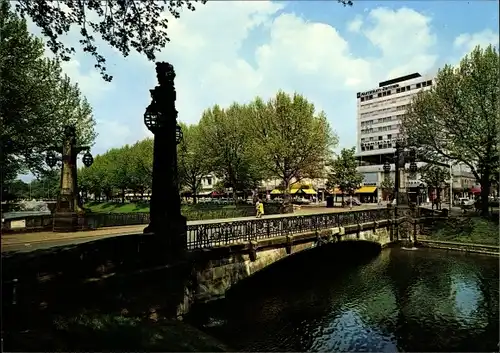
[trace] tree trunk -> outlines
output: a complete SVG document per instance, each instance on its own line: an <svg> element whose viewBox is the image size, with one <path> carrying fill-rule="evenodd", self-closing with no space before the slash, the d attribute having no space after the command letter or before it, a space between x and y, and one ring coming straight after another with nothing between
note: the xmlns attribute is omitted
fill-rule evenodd
<svg viewBox="0 0 500 353"><path fill-rule="evenodd" d="M489 198L488 200L490 185L490 169L488 168L484 168L484 172L481 176L481 216L484 217L488 217L489 215Z"/></svg>
<svg viewBox="0 0 500 353"><path fill-rule="evenodd" d="M123 204L125 201L125 189L122 189L121 192L121 203Z"/></svg>
<svg viewBox="0 0 500 353"><path fill-rule="evenodd" d="M196 204L197 202L196 188L192 188L191 192L192 191L193 204Z"/></svg>

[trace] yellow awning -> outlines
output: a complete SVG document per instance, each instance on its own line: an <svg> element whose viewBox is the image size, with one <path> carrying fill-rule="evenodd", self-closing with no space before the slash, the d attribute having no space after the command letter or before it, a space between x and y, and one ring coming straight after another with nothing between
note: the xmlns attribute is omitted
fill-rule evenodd
<svg viewBox="0 0 500 353"><path fill-rule="evenodd" d="M375 186L363 186L355 191L355 194L366 193L373 193L376 191L377 187ZM331 193L341 195L342 193L340 189L336 187L331 192Z"/></svg>
<svg viewBox="0 0 500 353"><path fill-rule="evenodd" d="M374 193L376 191L377 187L375 186L364 186L358 189L357 189L355 193Z"/></svg>
<svg viewBox="0 0 500 353"><path fill-rule="evenodd" d="M313 189L302 189L302 190L305 194L314 195L318 193Z"/></svg>
<svg viewBox="0 0 500 353"><path fill-rule="evenodd" d="M271 191L271 194L281 194L282 192L282 191L278 189L275 189Z"/></svg>

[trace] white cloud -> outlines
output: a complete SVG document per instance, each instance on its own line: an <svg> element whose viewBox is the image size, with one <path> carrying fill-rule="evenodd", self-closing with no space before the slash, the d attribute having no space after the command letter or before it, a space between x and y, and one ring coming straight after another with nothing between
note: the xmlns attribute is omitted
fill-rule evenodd
<svg viewBox="0 0 500 353"><path fill-rule="evenodd" d="M357 33L360 31L363 24L362 16L358 15L350 22L349 21L347 28L349 32Z"/></svg>
<svg viewBox="0 0 500 353"><path fill-rule="evenodd" d="M437 61L437 40L430 17L409 8L394 10L386 8L366 9L349 22L332 25L304 18L287 10L286 4L266 1L214 2L196 6L196 12L184 11L179 19L172 19L169 23L168 33L171 40L156 59L172 62L176 70L177 107L180 120L191 123L198 121L203 110L215 104L228 105L233 101L246 102L258 95L266 99L280 89L290 92L297 91L325 110L333 127L339 132L342 146L352 146L355 142L356 112L355 103L356 91L372 88L380 80L417 71L423 73L433 70ZM116 121L98 124L98 132L111 131L114 138L99 138L97 143L98 151L151 135L145 128L130 128L127 122ZM118 59L122 64L119 72L111 72L114 76L127 75L130 69L140 73L141 77L153 84L155 77L153 64L137 54L131 59ZM94 89L111 88L101 80L96 70L77 79L88 93ZM356 40L365 40L367 44L357 42L357 47L347 42L338 28L361 34ZM67 68L75 78L80 69L78 61ZM145 99L147 92L136 92L136 87L122 87Z"/></svg>
<svg viewBox="0 0 500 353"><path fill-rule="evenodd" d="M484 31L473 33L463 33L456 37L453 44L456 49L461 51L465 54L470 52L477 46L485 47L491 44L498 46L499 41L499 37L498 33L496 33L489 29L482 30Z"/></svg>

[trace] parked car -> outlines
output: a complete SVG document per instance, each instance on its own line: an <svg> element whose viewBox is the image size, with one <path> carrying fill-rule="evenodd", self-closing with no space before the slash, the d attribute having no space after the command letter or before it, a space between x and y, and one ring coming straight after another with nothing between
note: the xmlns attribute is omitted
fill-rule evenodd
<svg viewBox="0 0 500 353"><path fill-rule="evenodd" d="M362 203L356 198L352 198L352 206L360 206ZM351 205L351 200L346 198L342 204L343 207L347 207Z"/></svg>

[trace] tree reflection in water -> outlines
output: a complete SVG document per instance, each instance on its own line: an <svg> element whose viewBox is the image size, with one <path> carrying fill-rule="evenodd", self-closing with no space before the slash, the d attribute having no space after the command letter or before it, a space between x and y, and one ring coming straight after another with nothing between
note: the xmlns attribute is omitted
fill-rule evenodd
<svg viewBox="0 0 500 353"><path fill-rule="evenodd" d="M211 318L219 318L222 324L217 327L205 327L207 331L236 349L251 351L479 351L493 351L498 343L498 259L470 256L435 250L404 251L397 249L385 249L378 256L372 251L364 251L358 246L326 247L322 250L294 256L246 281L229 293L227 299L194 311L191 320L203 329L203 322Z"/></svg>

